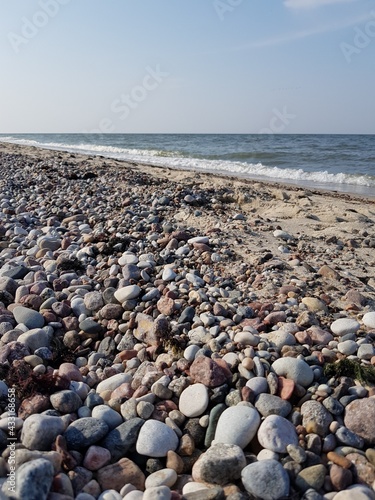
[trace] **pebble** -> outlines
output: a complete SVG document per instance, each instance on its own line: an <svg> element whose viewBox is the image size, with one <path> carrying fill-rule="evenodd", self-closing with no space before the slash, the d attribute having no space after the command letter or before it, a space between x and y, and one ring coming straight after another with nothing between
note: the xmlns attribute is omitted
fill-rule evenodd
<svg viewBox="0 0 375 500"><path fill-rule="evenodd" d="M322 437L326 436L329 432L329 428L333 420L333 418L331 414L322 404L317 401L306 401L301 408L302 420L302 424L305 428L308 433L313 433L317 434Z"/></svg>
<svg viewBox="0 0 375 500"><path fill-rule="evenodd" d="M246 382L246 386L250 388L256 397L260 394L265 393L268 391L268 386L267 379L263 377L255 377L251 378Z"/></svg>
<svg viewBox="0 0 375 500"><path fill-rule="evenodd" d="M105 422L110 430L114 429L123 423L123 418L118 412L106 405L96 405L92 410L91 416L101 421Z"/></svg>
<svg viewBox="0 0 375 500"><path fill-rule="evenodd" d="M295 428L291 422L283 417L276 415L271 415L266 417L260 426L257 434L258 440L262 447L277 453L287 453L287 446L290 445L298 446L298 437Z"/></svg>
<svg viewBox="0 0 375 500"><path fill-rule="evenodd" d="M169 468L165 468L155 472L149 475L146 479L145 484L145 488L148 489L154 487L163 486L167 486L171 489L177 480L177 474L175 470Z"/></svg>
<svg viewBox="0 0 375 500"><path fill-rule="evenodd" d="M42 450L49 451L53 442L55 441L56 437L64 432L65 428L64 421L59 417L40 414L32 414L24 422L21 435L21 442L28 450Z"/></svg>
<svg viewBox="0 0 375 500"><path fill-rule="evenodd" d="M13 313L15 320L19 323L24 324L27 328L31 330L40 328L44 326L44 317L38 312L28 308L22 306L18 306L13 309Z"/></svg>
<svg viewBox="0 0 375 500"><path fill-rule="evenodd" d="M103 437L107 435L109 429L107 424L103 421L90 417L81 418L71 423L63 434L69 448L75 450L80 450L100 441Z"/></svg>
<svg viewBox="0 0 375 500"><path fill-rule="evenodd" d="M262 500L274 500L280 498L289 496L290 486L290 482L289 477L286 471L278 461L274 460L264 460L262 461L253 463L248 465L242 470L241 479L244 487L249 494L257 498L262 498Z"/></svg>
<svg viewBox="0 0 375 500"><path fill-rule="evenodd" d="M147 420L140 430L136 444L136 449L139 454L155 458L167 456L169 450L176 451L179 441L177 436L174 431L165 424L156 420Z"/></svg>
<svg viewBox="0 0 375 500"><path fill-rule="evenodd" d="M120 303L124 303L125 301L137 298L141 293L141 288L137 285L131 285L123 287L115 291L114 296L116 300Z"/></svg>
<svg viewBox="0 0 375 500"><path fill-rule="evenodd" d="M352 333L356 333L359 328L360 328L360 324L355 319L347 318L341 318L336 320L332 323L330 327L332 332L336 335L340 337Z"/></svg>
<svg viewBox="0 0 375 500"><path fill-rule="evenodd" d="M314 378L314 374L310 366L304 361L300 359L289 357L284 358L280 358L275 361L272 366L273 369L277 375L282 376L288 379L292 379L295 383L301 385L305 387L309 386L312 382Z"/></svg>
<svg viewBox="0 0 375 500"><path fill-rule="evenodd" d="M249 444L257 432L260 424L260 417L258 411L249 406L238 405L227 408L220 416L217 423L214 441L215 443L223 443L236 445L243 449Z"/></svg>
<svg viewBox="0 0 375 500"><path fill-rule="evenodd" d="M344 418L345 426L371 446L375 446L375 419L373 418L375 414L375 398L368 398L366 399L357 399L350 403L345 409L345 416Z"/></svg>
<svg viewBox="0 0 375 500"><path fill-rule="evenodd" d="M324 483L325 477L327 473L326 466L319 464L308 467L304 469L298 474L296 478L295 483L297 487L300 491L304 492L311 488L315 490L320 490Z"/></svg>
<svg viewBox="0 0 375 500"><path fill-rule="evenodd" d="M181 394L179 401L179 409L185 416L190 418L199 416L203 414L207 408L209 400L208 390L206 386L200 383L196 383L186 388Z"/></svg>
<svg viewBox="0 0 375 500"><path fill-rule="evenodd" d="M372 311L367 313L363 316L362 320L365 326L369 327L367 328L375 329L375 311Z"/></svg>
<svg viewBox="0 0 375 500"><path fill-rule="evenodd" d="M204 453L203 452L193 466L192 471L192 476L194 481L224 485L235 481L241 477L241 472L246 465L245 455L240 447L232 444L221 443L213 445Z"/></svg>
<svg viewBox="0 0 375 500"><path fill-rule="evenodd" d="M54 477L54 470L51 462L43 458L38 458L25 463L21 465L17 468L17 477L15 484L14 498L21 500L33 500L35 499L46 500Z"/></svg>
<svg viewBox="0 0 375 500"><path fill-rule="evenodd" d="M284 400L277 396L269 394L261 394L256 398L255 405L256 408L263 417L266 417L270 415L278 415L283 417L287 417L293 408L289 402Z"/></svg>

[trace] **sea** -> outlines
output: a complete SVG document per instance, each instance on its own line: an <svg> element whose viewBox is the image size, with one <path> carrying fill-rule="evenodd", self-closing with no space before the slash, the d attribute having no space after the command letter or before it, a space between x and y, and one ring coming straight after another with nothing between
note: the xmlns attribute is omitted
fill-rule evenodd
<svg viewBox="0 0 375 500"><path fill-rule="evenodd" d="M225 174L243 178L291 184L308 188L315 188L366 196L375 197L375 135L344 135L238 134L10 134L0 134L0 141L83 154L94 155L156 166L165 166L177 169L187 169L215 174Z"/></svg>

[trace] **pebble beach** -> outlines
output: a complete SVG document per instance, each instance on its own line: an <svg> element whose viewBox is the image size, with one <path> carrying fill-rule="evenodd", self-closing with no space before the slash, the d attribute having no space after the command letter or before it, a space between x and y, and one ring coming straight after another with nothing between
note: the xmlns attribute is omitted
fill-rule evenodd
<svg viewBox="0 0 375 500"><path fill-rule="evenodd" d="M260 500L375 500L375 198L125 162L113 159L0 143L0 499L27 500Z"/></svg>

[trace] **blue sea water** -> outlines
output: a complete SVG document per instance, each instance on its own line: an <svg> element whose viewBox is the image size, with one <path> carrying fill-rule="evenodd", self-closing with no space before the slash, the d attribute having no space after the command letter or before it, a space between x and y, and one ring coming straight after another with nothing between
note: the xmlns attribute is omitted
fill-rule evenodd
<svg viewBox="0 0 375 500"><path fill-rule="evenodd" d="M300 186L339 191L375 197L375 135L309 135L203 134L18 134L10 135L0 134L0 141L113 158L151 165L172 167L179 169L190 169L220 174L226 174L253 179L289 183Z"/></svg>

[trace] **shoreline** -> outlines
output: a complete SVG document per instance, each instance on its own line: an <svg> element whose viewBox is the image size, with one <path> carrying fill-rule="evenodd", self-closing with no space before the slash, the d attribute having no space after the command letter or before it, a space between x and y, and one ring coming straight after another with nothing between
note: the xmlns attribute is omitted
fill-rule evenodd
<svg viewBox="0 0 375 500"><path fill-rule="evenodd" d="M58 153L74 154L78 157L89 157L100 158L118 163L122 163L124 166L135 165L156 169L177 171L178 172L192 172L204 175L209 175L237 180L250 183L254 182L259 183L269 184L273 186L276 184L286 188L306 189L307 190L340 195L347 195L351 197L367 199L375 201L375 194L369 194L357 193L351 190L366 188L366 186L360 186L346 184L336 187L332 184L327 184L327 186L320 184L319 187L315 187L313 181L305 181L300 184L296 181L284 179L273 181L266 177L260 176L249 177L245 174L237 173L232 173L218 170L216 171L205 170L191 167L192 168L184 167L183 168L164 165L156 165L140 162L135 162L126 160L118 159L97 154L82 153L74 151L68 151L65 149L57 149L39 146L30 146L7 142L2 142L0 137L0 145L6 146L13 145L22 148L35 148L36 150L47 151Z"/></svg>
<svg viewBox="0 0 375 500"><path fill-rule="evenodd" d="M16 491L16 499L32 494L44 500L96 499L105 492L111 498L194 500L198 498L245 500L262 496L266 484L268 498L346 500L360 495L369 500L375 497L375 347L375 200L359 196L200 172L142 165L96 156L0 143L0 392L6 397L0 401L0 495ZM9 478L16 461L15 487ZM11 438L16 450L6 446ZM4 416L7 407L12 416Z"/></svg>

